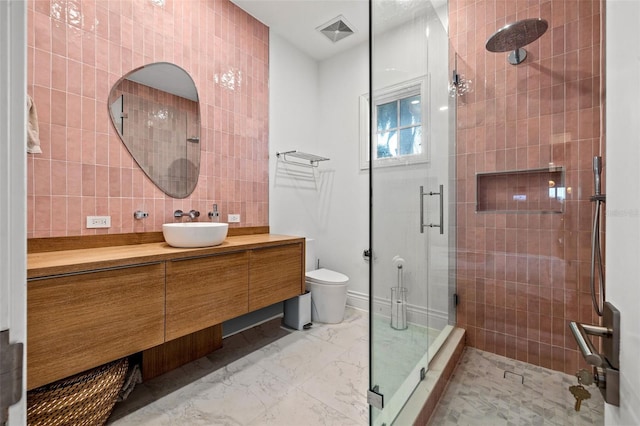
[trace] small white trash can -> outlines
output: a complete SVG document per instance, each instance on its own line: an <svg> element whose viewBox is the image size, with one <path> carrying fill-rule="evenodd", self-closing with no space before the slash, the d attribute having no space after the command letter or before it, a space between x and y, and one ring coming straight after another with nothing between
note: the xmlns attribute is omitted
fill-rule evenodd
<svg viewBox="0 0 640 426"><path fill-rule="evenodd" d="M311 324L311 293L307 290L305 293L299 296L289 299L284 302L284 321L285 325L298 330L302 330L306 325Z"/></svg>

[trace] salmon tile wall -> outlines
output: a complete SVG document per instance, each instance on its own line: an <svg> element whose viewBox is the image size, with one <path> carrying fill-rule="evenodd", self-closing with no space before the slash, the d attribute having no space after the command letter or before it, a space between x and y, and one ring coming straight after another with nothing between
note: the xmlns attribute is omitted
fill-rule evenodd
<svg viewBox="0 0 640 426"><path fill-rule="evenodd" d="M89 234L159 231L162 223L173 220L172 211L198 209L204 216L217 203L224 219L228 213L241 213L241 226L268 226L268 28L226 0L28 0L28 94L32 96L38 112L42 154L28 155L28 237L72 236ZM199 93L201 116L201 163L198 183L194 192L187 199L176 199L166 196L142 172L123 145L111 123L107 106L110 89L122 75L145 64L162 61L171 62L185 69L195 81ZM86 229L87 215L111 215L112 226L108 229ZM149 218L137 221L132 218L135 210L148 211Z"/></svg>
<svg viewBox="0 0 640 426"><path fill-rule="evenodd" d="M469 345L502 355L572 374L584 364L567 325L572 320L595 324L599 321L593 309L589 290L590 244L593 207L588 198L593 194L592 156L605 152L601 130L601 5L599 0L450 0L450 36L459 74L470 81L472 91L458 97L457 118L457 259L458 325L465 328ZM476 212L476 173L545 168L551 166L564 166L566 193L563 214ZM485 50L485 41L498 29L518 19L540 17L549 21L549 29L541 38L526 47L528 57L524 63L514 67L506 62L507 53L492 53Z"/></svg>

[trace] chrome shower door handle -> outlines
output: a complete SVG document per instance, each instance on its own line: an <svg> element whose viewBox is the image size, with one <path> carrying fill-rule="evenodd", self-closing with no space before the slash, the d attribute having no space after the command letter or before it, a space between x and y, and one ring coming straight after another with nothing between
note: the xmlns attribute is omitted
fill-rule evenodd
<svg viewBox="0 0 640 426"><path fill-rule="evenodd" d="M444 232L444 195L443 186L441 183L439 186L439 192L424 192L424 187L420 185L420 233L424 233L424 228L429 227L431 228L436 227L440 228L440 234L442 235ZM439 224L433 224L431 223L427 225L424 222L424 195L434 196L432 195L439 195L440 207L440 218Z"/></svg>
<svg viewBox="0 0 640 426"><path fill-rule="evenodd" d="M439 192L436 194L439 195L439 200L440 220L439 225L434 225L432 226L436 226L440 228L440 234L442 235L444 232L444 195L443 184L439 184Z"/></svg>
<svg viewBox="0 0 640 426"><path fill-rule="evenodd" d="M419 198L420 202L420 233L424 233L424 227L426 226L424 223L424 195L427 195L424 191L424 187L420 186L419 190L420 190Z"/></svg>

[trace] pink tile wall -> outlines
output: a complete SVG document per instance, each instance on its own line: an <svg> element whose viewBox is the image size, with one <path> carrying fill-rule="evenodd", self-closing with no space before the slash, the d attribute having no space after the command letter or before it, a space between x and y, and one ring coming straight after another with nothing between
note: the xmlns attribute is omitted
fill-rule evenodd
<svg viewBox="0 0 640 426"><path fill-rule="evenodd" d="M268 226L268 28L226 0L168 0L161 6L150 0L28 0L28 92L34 99L38 112L43 154L28 155L28 237L72 236L89 234L159 231L162 223L173 220L172 211L198 209L204 216L217 202L224 219L228 213L241 213L241 226ZM172 62L186 70L194 80L199 91L201 116L201 164L198 184L192 195L185 199L174 199L165 195L144 175L121 142L109 119L107 106L110 89L123 74L143 65L161 61ZM85 229L87 215L111 215L112 227L105 230ZM139 222L133 219L134 210L146 210L151 216Z"/></svg>
<svg viewBox="0 0 640 426"><path fill-rule="evenodd" d="M467 329L468 345L495 353L572 374L584 364L568 327L569 321L599 322L591 305L589 286L591 221L593 209L588 197L593 193L592 157L605 151L601 136L601 0L450 0L450 34L459 72L472 82L473 91L458 99L457 150L458 291L461 301L457 311L459 325ZM475 173L550 167L550 163L565 168L567 196L563 214L475 213ZM514 67L506 62L507 53L492 53L485 50L485 42L491 34L509 22L539 16L549 21L549 29L539 40L525 47L529 55L524 63Z"/></svg>

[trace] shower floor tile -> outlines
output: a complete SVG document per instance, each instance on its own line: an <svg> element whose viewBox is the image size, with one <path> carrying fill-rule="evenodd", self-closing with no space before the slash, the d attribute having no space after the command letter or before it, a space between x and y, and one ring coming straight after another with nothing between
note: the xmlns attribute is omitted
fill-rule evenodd
<svg viewBox="0 0 640 426"><path fill-rule="evenodd" d="M587 388L591 394L591 398L583 401L579 413L574 410L575 400L568 390L569 386L577 384L576 378L570 375L467 347L447 387L429 424L433 426L472 425L604 425L604 402L598 389L593 384Z"/></svg>

